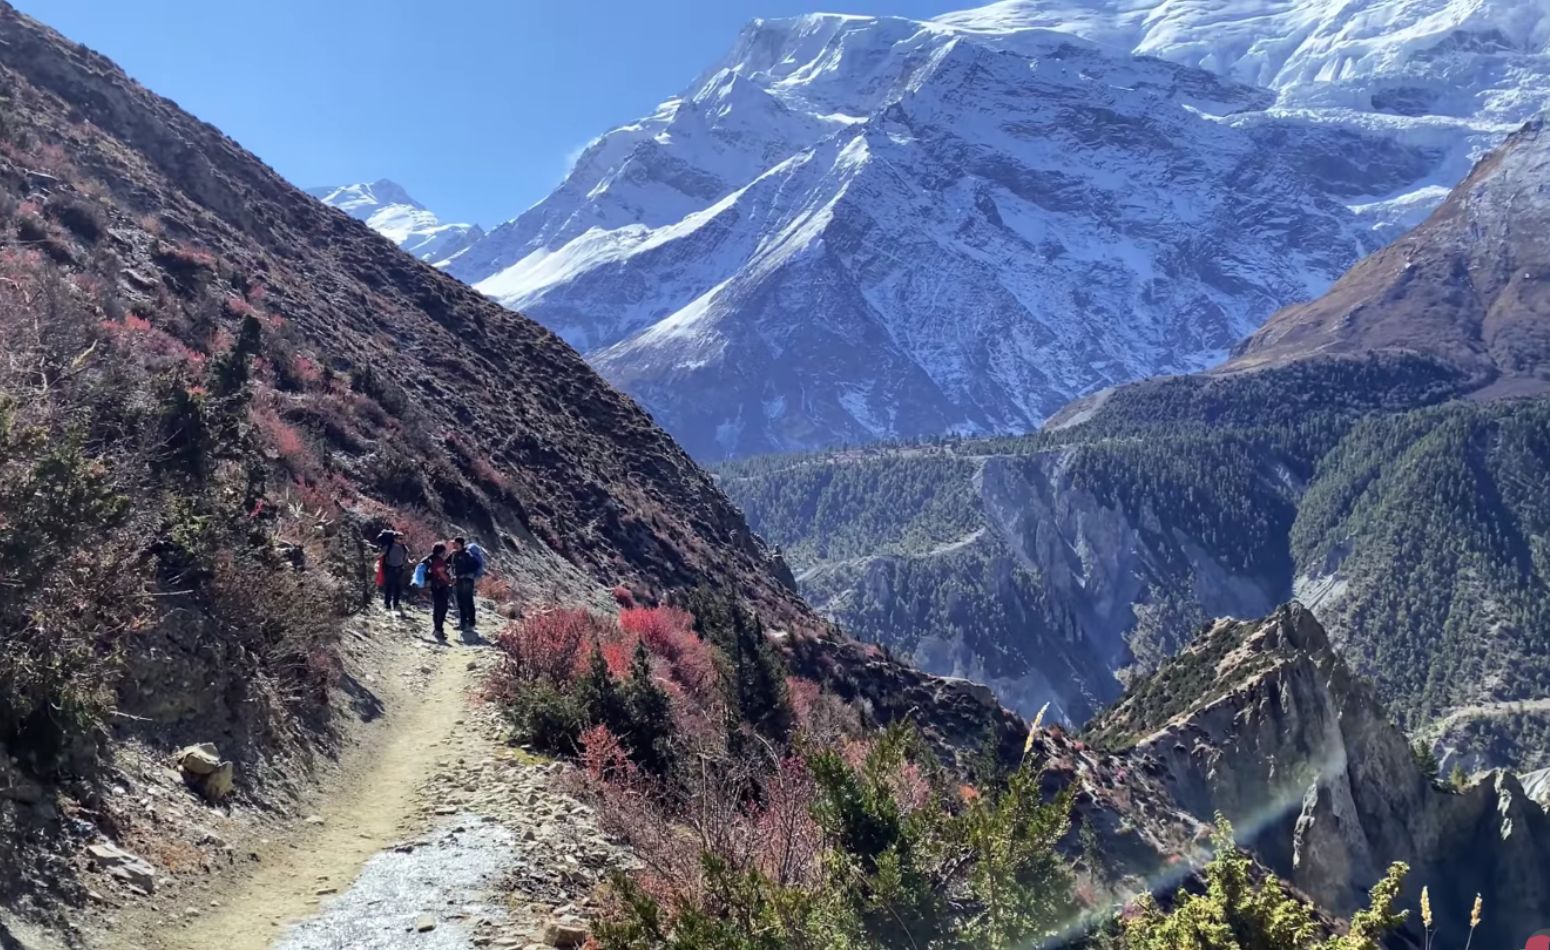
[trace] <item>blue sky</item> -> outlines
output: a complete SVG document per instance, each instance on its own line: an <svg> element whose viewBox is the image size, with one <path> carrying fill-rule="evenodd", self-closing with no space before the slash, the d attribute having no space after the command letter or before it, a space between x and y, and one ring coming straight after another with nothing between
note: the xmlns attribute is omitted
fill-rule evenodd
<svg viewBox="0 0 1550 950"><path fill-rule="evenodd" d="M969 0L461 0L12 0L18 8L112 58L141 82L229 134L298 185L309 186L392 177L445 219L497 224L541 198L564 175L570 155L606 129L646 114L658 102L678 92L727 49L747 20L823 10L923 18L980 4Z"/></svg>

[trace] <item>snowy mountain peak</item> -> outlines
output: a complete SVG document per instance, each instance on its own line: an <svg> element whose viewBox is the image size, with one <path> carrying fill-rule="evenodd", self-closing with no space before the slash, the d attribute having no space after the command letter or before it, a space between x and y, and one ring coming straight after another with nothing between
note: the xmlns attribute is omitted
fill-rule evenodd
<svg viewBox="0 0 1550 950"><path fill-rule="evenodd" d="M1191 3L1174 0L1006 0L938 18L933 22L955 30L1003 36L1034 29L1054 29L1079 35L1104 45L1204 69L1281 92L1284 104L1312 104L1384 112L1385 98L1406 110L1458 116L1504 109L1520 120L1513 90L1524 80L1543 77L1542 69L1523 70L1522 58L1544 57L1550 44L1550 0L1237 0L1231 3Z"/></svg>
<svg viewBox="0 0 1550 950"><path fill-rule="evenodd" d="M331 186L307 189L308 193L328 204L365 221L376 208L392 206L404 206L418 210L424 210L424 206L413 199L401 185L386 178L367 183L359 183L340 186Z"/></svg>
<svg viewBox="0 0 1550 950"><path fill-rule="evenodd" d="M477 224L443 224L437 216L411 197L404 187L388 179L379 179L374 182L306 189L309 194L365 223L407 252L426 262L442 268L486 235Z"/></svg>
<svg viewBox="0 0 1550 950"><path fill-rule="evenodd" d="M1028 430L1071 397L1135 377L1207 367L1279 307L1318 295L1357 258L1427 215L1484 151L1550 101L1550 62L1543 47L1549 0L1013 0L928 21L824 14L752 21L695 82L648 115L594 139L555 192L460 255L448 269L507 305L540 319L578 348L696 454L710 457L921 435Z"/></svg>

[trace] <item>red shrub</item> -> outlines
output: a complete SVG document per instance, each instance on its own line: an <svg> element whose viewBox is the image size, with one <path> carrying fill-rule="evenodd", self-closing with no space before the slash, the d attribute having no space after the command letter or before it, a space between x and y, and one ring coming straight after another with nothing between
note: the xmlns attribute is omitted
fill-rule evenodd
<svg viewBox="0 0 1550 950"><path fill-rule="evenodd" d="M290 370L292 375L306 385L314 386L321 382L323 378L322 367L314 360L307 355L297 354L292 358Z"/></svg>
<svg viewBox="0 0 1550 950"><path fill-rule="evenodd" d="M634 653L635 640L616 639L600 640L595 648L600 651L609 672L614 677L621 680L628 676Z"/></svg>
<svg viewBox="0 0 1550 950"><path fill-rule="evenodd" d="M163 256L170 264L186 270L213 269L215 265L215 257L208 251L185 243L164 249Z"/></svg>
<svg viewBox="0 0 1550 950"><path fill-rule="evenodd" d="M337 516L354 495L353 490L340 473L331 473L319 479L294 482L290 487L297 502L309 513L329 518Z"/></svg>
<svg viewBox="0 0 1550 950"><path fill-rule="evenodd" d="M34 152L34 160L43 170L57 174L71 168L67 153L63 147L57 143L45 143L37 147Z"/></svg>
<svg viewBox="0 0 1550 950"><path fill-rule="evenodd" d="M476 589L479 596L489 599L499 605L513 602L517 596L516 588L505 578L493 572L488 572L477 581Z"/></svg>
<svg viewBox="0 0 1550 950"><path fill-rule="evenodd" d="M316 454L308 441L298 429L286 422L271 408L262 407L251 410L251 418L261 440L274 450L282 463L294 474L301 475L315 471L320 467Z"/></svg>
<svg viewBox="0 0 1550 950"><path fill-rule="evenodd" d="M818 702L821 694L821 688L817 682L789 675L786 680L790 702L798 723L805 728L810 727L814 709Z"/></svg>
<svg viewBox="0 0 1550 950"><path fill-rule="evenodd" d="M815 783L805 763L799 756L785 758L764 782L764 802L753 813L752 820L756 831L754 865L769 878L783 885L808 885L816 883L819 875L823 834L812 814L817 795Z"/></svg>
<svg viewBox="0 0 1550 950"><path fill-rule="evenodd" d="M224 308L229 315L241 319L249 316L258 317L258 311L245 299L235 296L227 296L224 301Z"/></svg>
<svg viewBox="0 0 1550 950"><path fill-rule="evenodd" d="M637 776L636 766L629 758L624 745L605 725L599 724L584 731L580 738L582 748L581 765L593 782L629 782Z"/></svg>
<svg viewBox="0 0 1550 950"><path fill-rule="evenodd" d="M95 302L103 300L107 293L108 286L105 280L97 274L82 272L71 276L71 283L87 298Z"/></svg>
<svg viewBox="0 0 1550 950"><path fill-rule="evenodd" d="M903 813L908 814L926 806L932 798L933 790L929 779L919 765L914 762L904 762L897 771L888 776L888 784L895 800Z"/></svg>
<svg viewBox="0 0 1550 950"><path fill-rule="evenodd" d="M569 684L585 661L589 645L607 634L608 623L584 608L546 610L510 624L497 636L496 643L502 655L502 668L497 677L498 684L514 687L522 682L542 678L558 684Z"/></svg>
<svg viewBox="0 0 1550 950"><path fill-rule="evenodd" d="M693 629L694 619L689 613L672 607L632 608L623 609L619 616L619 626L632 640L638 638L650 652L666 661L669 677L682 686L690 699L701 707L713 706L719 699L719 673L715 658L716 648L699 637Z"/></svg>

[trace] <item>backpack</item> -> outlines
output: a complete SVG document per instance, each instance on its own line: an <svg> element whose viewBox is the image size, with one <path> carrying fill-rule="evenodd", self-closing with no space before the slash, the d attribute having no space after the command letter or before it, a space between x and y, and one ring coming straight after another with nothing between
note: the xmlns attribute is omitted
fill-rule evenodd
<svg viewBox="0 0 1550 950"><path fill-rule="evenodd" d="M486 573L487 567L487 556L481 546L476 543L471 543L467 548L467 553L475 560L476 566L474 576L476 579L482 577Z"/></svg>
<svg viewBox="0 0 1550 950"><path fill-rule="evenodd" d="M411 583L414 588L419 589L424 588L427 584L427 565L425 561L422 561L416 566Z"/></svg>

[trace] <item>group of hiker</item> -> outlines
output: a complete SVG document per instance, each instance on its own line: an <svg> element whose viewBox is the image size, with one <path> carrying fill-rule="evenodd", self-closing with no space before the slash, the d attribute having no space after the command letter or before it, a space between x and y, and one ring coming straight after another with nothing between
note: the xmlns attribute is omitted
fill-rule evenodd
<svg viewBox="0 0 1550 950"><path fill-rule="evenodd" d="M463 537L452 538L450 551L446 542L436 542L428 555L418 561L410 572L412 555L404 541L402 533L392 529L384 529L375 540L381 552L377 562L377 583L382 592L385 609L403 616L402 602L406 587L428 590L432 601L433 635L438 642L446 643L445 621L454 596L457 604L460 631L467 635L475 631L475 591L477 581L487 570L487 556L481 547Z"/></svg>

